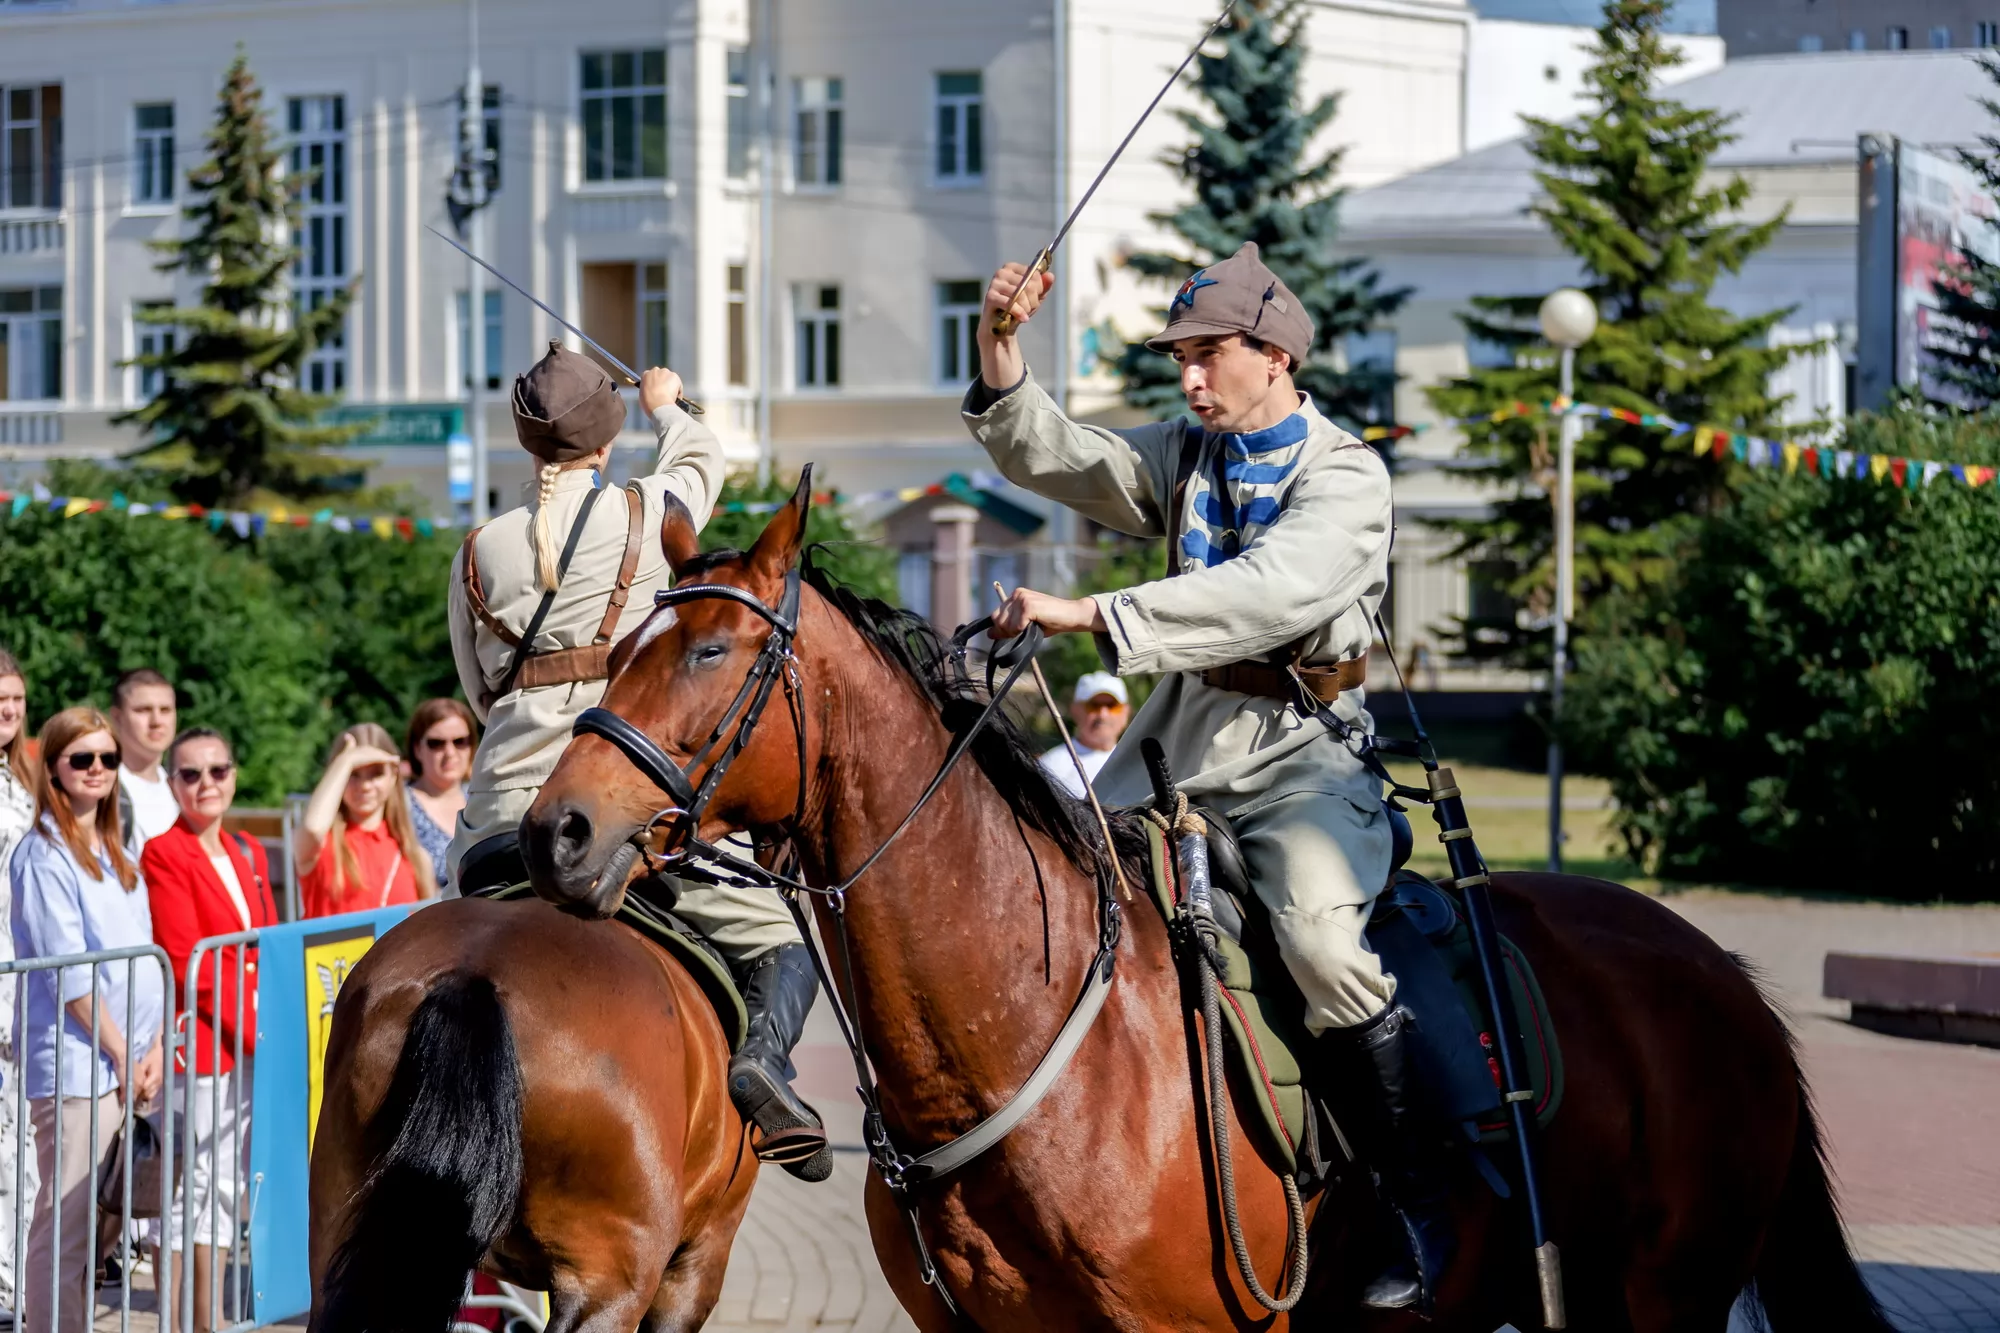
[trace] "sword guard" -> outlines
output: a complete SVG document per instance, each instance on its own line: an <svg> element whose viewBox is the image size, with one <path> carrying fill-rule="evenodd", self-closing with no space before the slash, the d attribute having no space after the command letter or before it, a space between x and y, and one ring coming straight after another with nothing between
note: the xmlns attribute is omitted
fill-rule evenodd
<svg viewBox="0 0 2000 1333"><path fill-rule="evenodd" d="M1012 309L1013 300L1018 299L1027 283L1039 275L1048 272L1052 265L1052 248L1044 247L1031 266L1021 285L1010 300L1009 308L997 315L991 328L995 337L1005 338L1014 336L1021 322Z"/></svg>

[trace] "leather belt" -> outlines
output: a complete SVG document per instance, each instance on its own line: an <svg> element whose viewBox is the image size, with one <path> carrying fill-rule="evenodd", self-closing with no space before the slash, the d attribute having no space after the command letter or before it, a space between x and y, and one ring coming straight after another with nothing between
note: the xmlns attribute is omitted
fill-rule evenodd
<svg viewBox="0 0 2000 1333"><path fill-rule="evenodd" d="M1205 670L1200 673L1201 681L1211 687L1288 702L1297 698L1290 671L1282 667L1259 661L1243 661ZM1297 667L1297 674L1309 693L1322 704L1332 705L1342 693L1359 688L1365 684L1367 660L1366 655L1324 667Z"/></svg>
<svg viewBox="0 0 2000 1333"><path fill-rule="evenodd" d="M595 643L580 647L526 655L515 678L513 688L517 690L608 679L608 660L613 645L606 643ZM495 699L488 698L485 705L490 708Z"/></svg>

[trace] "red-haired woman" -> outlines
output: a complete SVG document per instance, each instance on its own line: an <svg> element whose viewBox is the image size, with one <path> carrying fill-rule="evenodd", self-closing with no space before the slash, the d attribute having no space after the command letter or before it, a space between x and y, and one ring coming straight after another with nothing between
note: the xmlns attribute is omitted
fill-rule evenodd
<svg viewBox="0 0 2000 1333"><path fill-rule="evenodd" d="M431 698L420 704L413 714L405 734L404 759L408 767L410 812L417 841L431 858L434 878L443 891L448 879L447 853L455 832L459 814L466 806L466 784L479 734L476 718L467 704L455 698Z"/></svg>
<svg viewBox="0 0 2000 1333"><path fill-rule="evenodd" d="M428 856L416 839L394 739L378 724L365 723L346 728L337 740L325 772L310 797L295 838L295 871L299 878L302 915L307 919L433 898L438 892Z"/></svg>
<svg viewBox="0 0 2000 1333"><path fill-rule="evenodd" d="M37 1333L51 1328L51 1277L60 1259L60 1316L63 1333L87 1329L93 1306L89 1207L122 1119L120 1089L129 1087L135 1107L153 1101L162 1084L161 1030L164 982L155 963L142 960L30 972L27 977L23 1064L41 1179L31 1230L27 1272L28 1326ZM152 936L147 888L123 846L118 797L119 749L109 719L91 707L76 707L53 715L41 730L36 827L20 841L10 864L15 952L23 960L150 945ZM60 1256L55 1245L57 1197L62 1209ZM59 1180L55 1160L58 1132L64 1148Z"/></svg>

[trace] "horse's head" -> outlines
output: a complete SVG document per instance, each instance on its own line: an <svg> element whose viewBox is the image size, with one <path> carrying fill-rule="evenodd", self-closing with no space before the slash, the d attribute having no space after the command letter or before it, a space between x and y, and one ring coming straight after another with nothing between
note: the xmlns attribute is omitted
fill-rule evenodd
<svg viewBox="0 0 2000 1333"><path fill-rule="evenodd" d="M536 894L574 915L603 918L617 911L645 844L655 854L672 855L698 825L704 838L743 828L778 824L795 813L799 799L800 764L793 709L804 704L790 697L790 641L799 611L798 565L811 493L809 467L790 501L775 513L749 552L702 555L688 512L670 501L661 540L677 586L611 655L610 678L600 709L590 711L521 824L521 843Z"/></svg>

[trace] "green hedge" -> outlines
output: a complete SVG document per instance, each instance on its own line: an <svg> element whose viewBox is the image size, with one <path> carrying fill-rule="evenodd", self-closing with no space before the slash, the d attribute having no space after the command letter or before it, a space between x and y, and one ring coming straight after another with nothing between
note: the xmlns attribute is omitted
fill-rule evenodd
<svg viewBox="0 0 2000 1333"><path fill-rule="evenodd" d="M1921 899L2000 897L2000 712L1989 706L2000 671L2000 487L1969 488L1945 476L1924 487L1742 470L1731 503L1700 522L1670 581L1652 593L1614 593L1590 609L1564 725L1577 760L1612 779L1621 829L1634 852L1661 874ZM1854 420L1843 447L1860 451L1990 465L2000 461L2000 421L1899 415Z"/></svg>

